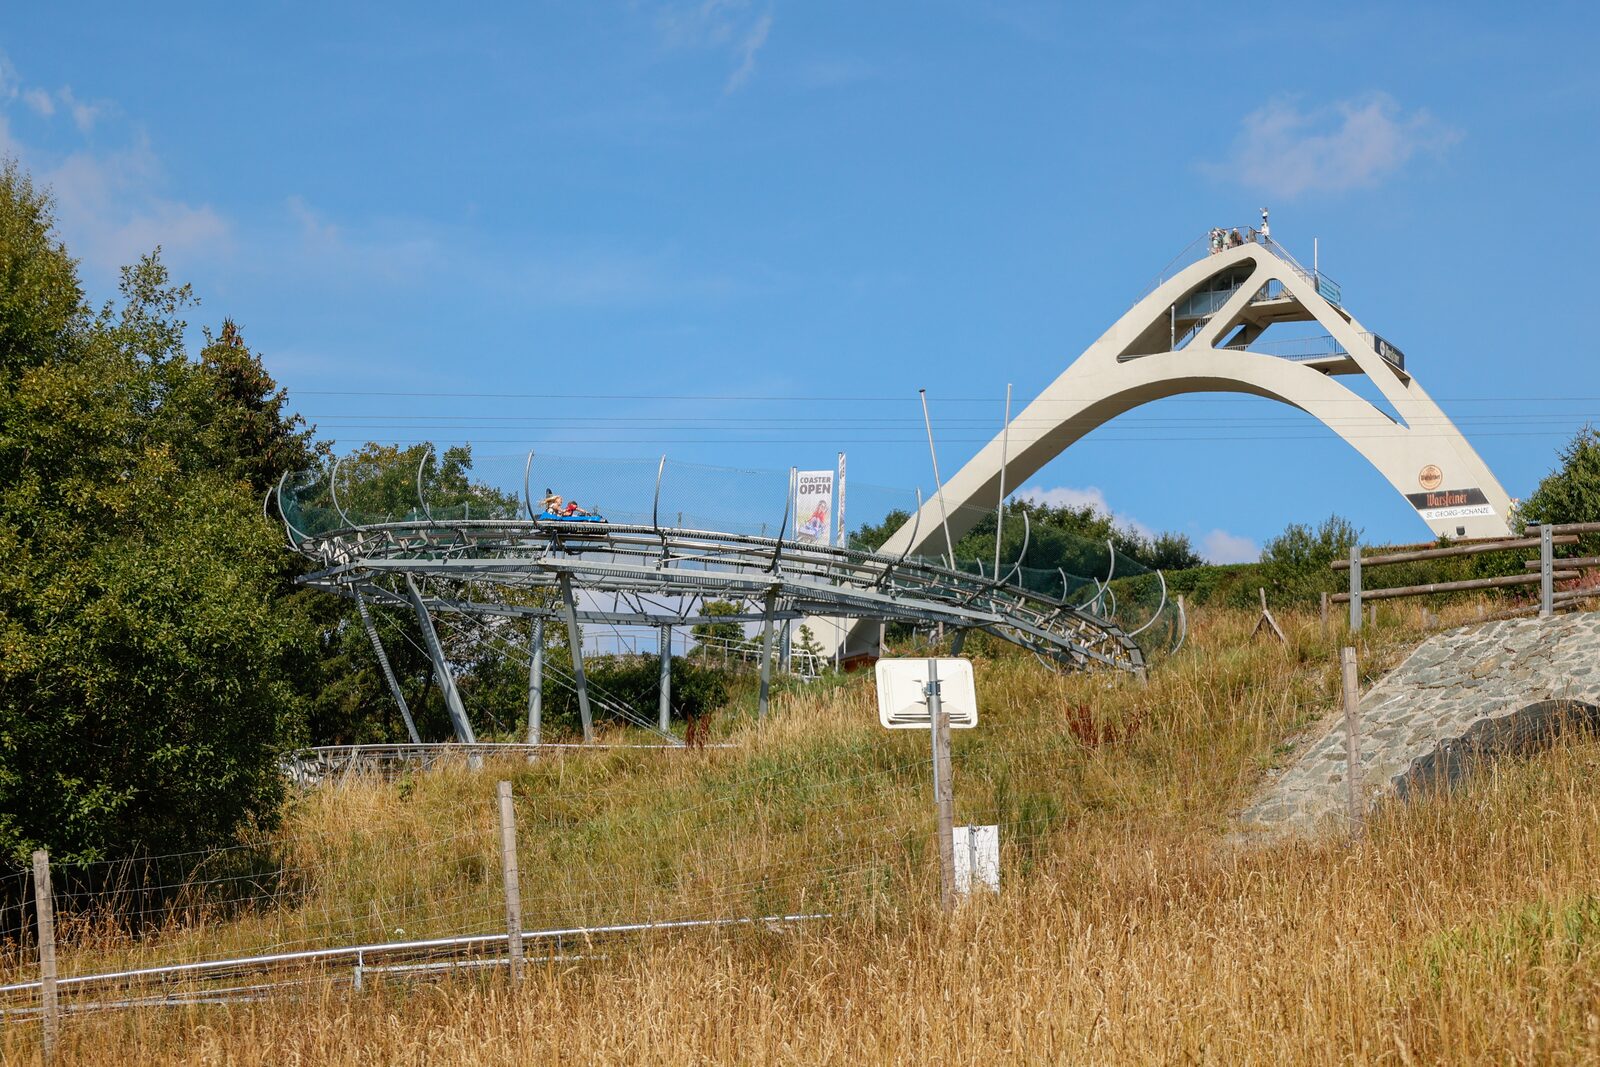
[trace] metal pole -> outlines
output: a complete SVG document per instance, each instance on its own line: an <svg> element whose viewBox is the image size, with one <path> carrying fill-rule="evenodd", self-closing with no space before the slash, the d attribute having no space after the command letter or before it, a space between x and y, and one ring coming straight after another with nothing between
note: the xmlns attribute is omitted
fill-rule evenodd
<svg viewBox="0 0 1600 1067"><path fill-rule="evenodd" d="M775 610L777 589L772 587L766 595L759 691L758 718L764 719L768 713L769 703L774 630L772 616Z"/></svg>
<svg viewBox="0 0 1600 1067"><path fill-rule="evenodd" d="M1548 522L1540 525L1540 618L1546 618L1553 615L1554 580L1552 527Z"/></svg>
<svg viewBox="0 0 1600 1067"><path fill-rule="evenodd" d="M1176 346L1176 319L1175 304L1169 310L1169 350L1175 350Z"/></svg>
<svg viewBox="0 0 1600 1067"><path fill-rule="evenodd" d="M476 739L433 625L413 579L407 574L406 581L408 594L418 619L423 638L433 664L436 681L441 691L458 741L467 744L476 744Z"/></svg>
<svg viewBox="0 0 1600 1067"><path fill-rule="evenodd" d="M955 565L952 539L949 531L942 486L928 411L925 388L919 390L929 442L942 525L947 547L947 561L952 570Z"/></svg>
<svg viewBox="0 0 1600 1067"><path fill-rule="evenodd" d="M953 910L955 894L953 831L953 793L951 785L950 741L948 719L943 709L937 671L937 659L927 660L928 676L925 692L929 709L938 856L940 867L940 908L947 912Z"/></svg>
<svg viewBox="0 0 1600 1067"><path fill-rule="evenodd" d="M1012 383L1008 383L1006 393L1005 412L1002 431L1002 452L999 479L999 490L997 506L997 522L994 559L995 577L999 579L1000 571L1001 537L1003 528L1004 506L1006 491L1006 469L1008 457L1008 445L1010 414L1012 394Z"/></svg>
<svg viewBox="0 0 1600 1067"><path fill-rule="evenodd" d="M374 650L382 674L399 710L410 739L413 744L420 744L421 740L400 686L374 624L364 597L357 591L356 600L359 615Z"/></svg>
<svg viewBox="0 0 1600 1067"><path fill-rule="evenodd" d="M785 620L779 633L779 669L782 674L792 674L792 620Z"/></svg>
<svg viewBox="0 0 1600 1067"><path fill-rule="evenodd" d="M545 618L540 616L534 618L530 654L527 739L527 744L540 744L542 735L542 687L545 656Z"/></svg>
<svg viewBox="0 0 1600 1067"><path fill-rule="evenodd" d="M1362 621L1361 584L1361 557L1359 545L1351 545L1349 560L1349 586L1350 626L1352 634L1361 631Z"/></svg>
<svg viewBox="0 0 1600 1067"><path fill-rule="evenodd" d="M569 648L571 652L575 684L578 696L580 716L585 743L593 742L595 738L586 675L583 664L582 635L576 615L576 607L569 574L563 570L557 578L563 601Z"/></svg>
<svg viewBox="0 0 1600 1067"><path fill-rule="evenodd" d="M53 903L48 854L46 850L36 850L32 854L37 926L44 1058L48 1064L55 1061L59 1028L59 1013Z"/></svg>
<svg viewBox="0 0 1600 1067"><path fill-rule="evenodd" d="M978 880L978 860L976 844L976 827L969 822L966 827L966 837L968 861L968 879L967 892L969 896L975 891Z"/></svg>
<svg viewBox="0 0 1600 1067"><path fill-rule="evenodd" d="M848 548L847 539L847 530L845 513L846 493L846 453L842 451L838 452L837 466L838 482L836 494L837 500L837 518L838 546L842 548Z"/></svg>
<svg viewBox="0 0 1600 1067"><path fill-rule="evenodd" d="M1349 818L1352 830L1359 832L1364 815L1363 811L1360 755L1359 690L1356 649L1346 645L1341 652L1342 682L1346 739L1347 779Z"/></svg>
<svg viewBox="0 0 1600 1067"><path fill-rule="evenodd" d="M666 732L670 727L671 662L672 658L671 636L673 628L663 624L659 629L659 728Z"/></svg>
<svg viewBox="0 0 1600 1067"><path fill-rule="evenodd" d="M512 986L520 981L523 956L523 946L516 830L511 781L500 781L497 786L503 885L507 927L509 967Z"/></svg>

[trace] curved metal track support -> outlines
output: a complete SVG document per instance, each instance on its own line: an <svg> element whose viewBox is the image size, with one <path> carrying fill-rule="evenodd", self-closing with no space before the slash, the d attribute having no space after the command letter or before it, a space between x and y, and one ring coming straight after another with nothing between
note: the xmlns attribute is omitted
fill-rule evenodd
<svg viewBox="0 0 1600 1067"><path fill-rule="evenodd" d="M531 475L531 467L535 453L533 449L529 451L525 464L523 493L525 510L528 518L531 522L537 518L532 506L530 481Z"/></svg>
<svg viewBox="0 0 1600 1067"><path fill-rule="evenodd" d="M330 495L335 509L344 523L348 526L355 526L341 504L338 493L337 480L339 469L344 457L336 458L330 473L329 479Z"/></svg>
<svg viewBox="0 0 1600 1067"><path fill-rule="evenodd" d="M659 506L662 480L667 457L664 453L660 458L655 483L652 510L652 526L656 529L660 530L659 515Z"/></svg>
<svg viewBox="0 0 1600 1067"><path fill-rule="evenodd" d="M283 488L289 475L286 471L280 478L277 491L280 517L285 527L290 547L297 551L305 551L302 542L311 540L311 536L297 529L287 516L287 512L283 505ZM295 536L299 534L299 541Z"/></svg>
<svg viewBox="0 0 1600 1067"><path fill-rule="evenodd" d="M418 501L424 515L432 523L433 517L425 498L423 473L428 459L434 455L434 449L430 443L426 448L422 458L419 463L416 479Z"/></svg>
<svg viewBox="0 0 1600 1067"><path fill-rule="evenodd" d="M1008 573L1004 581L1009 582L1013 576L1019 574L1031 542L1031 523L1027 512L1023 511L1023 515L1025 531L1023 545L1016 562L1013 567Z"/></svg>
<svg viewBox="0 0 1600 1067"><path fill-rule="evenodd" d="M1158 568L1156 572L1160 585L1160 599L1158 606L1147 621L1142 625L1129 633L1129 637L1135 637L1150 627L1159 616L1161 612L1165 607L1167 600L1167 590L1164 575Z"/></svg>

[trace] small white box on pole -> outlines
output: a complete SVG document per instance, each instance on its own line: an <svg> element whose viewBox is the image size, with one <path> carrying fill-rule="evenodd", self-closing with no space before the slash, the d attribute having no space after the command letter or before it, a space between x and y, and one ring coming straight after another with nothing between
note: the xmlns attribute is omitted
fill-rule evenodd
<svg viewBox="0 0 1600 1067"><path fill-rule="evenodd" d="M887 729L929 729L931 722L927 704L928 658L923 658L878 659L875 666L880 724ZM942 706L951 729L975 728L978 719L974 677L970 661L963 658L944 657L936 660Z"/></svg>
<svg viewBox="0 0 1600 1067"><path fill-rule="evenodd" d="M1000 890L1000 859L998 825L956 827L954 834L955 885L958 895L970 895L977 886L995 892Z"/></svg>

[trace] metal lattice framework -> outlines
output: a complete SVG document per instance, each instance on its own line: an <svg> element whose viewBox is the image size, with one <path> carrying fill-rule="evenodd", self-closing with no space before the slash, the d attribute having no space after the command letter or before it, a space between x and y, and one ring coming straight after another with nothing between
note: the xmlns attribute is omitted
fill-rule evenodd
<svg viewBox="0 0 1600 1067"><path fill-rule="evenodd" d="M792 539L608 522L578 522L538 517L527 507L529 518L449 519L413 516L404 521L342 525L313 534L297 528L280 484L277 511L294 548L319 564L301 583L356 600L386 677L414 739L419 740L368 613L369 605L415 612L459 741L476 741L436 634L435 622L476 628L489 639L505 642L506 621L531 622L533 659L542 664L544 626L549 623L566 626L586 738L594 737L582 659L583 625L687 627L703 623L761 623L763 636L762 707L765 711L775 623L808 619L904 621L922 627L943 626L958 636L977 629L1023 647L1060 669L1110 668L1143 673L1145 656L1131 635L1081 606L990 577L953 570L913 557L807 544ZM536 664L530 684L530 740L537 740L536 711L540 669ZM712 599L745 605L735 613L707 612ZM664 696L661 731L667 726Z"/></svg>
<svg viewBox="0 0 1600 1067"><path fill-rule="evenodd" d="M824 616L897 620L993 633L1070 670L1098 665L1138 671L1145 664L1139 646L1117 626L1056 598L917 560L745 535L613 524L542 521L534 519L396 523L349 528L313 537L294 536L296 548L325 565L302 581L348 597L361 592L369 602L400 607L412 605L410 586L425 578L431 594L420 597L428 611L564 620L564 608L515 603L495 595L499 589L561 589L565 584L616 601L611 611L594 604L573 609L578 623L681 626L712 622L769 622ZM706 599L766 600L774 606L761 612L709 615L702 611Z"/></svg>

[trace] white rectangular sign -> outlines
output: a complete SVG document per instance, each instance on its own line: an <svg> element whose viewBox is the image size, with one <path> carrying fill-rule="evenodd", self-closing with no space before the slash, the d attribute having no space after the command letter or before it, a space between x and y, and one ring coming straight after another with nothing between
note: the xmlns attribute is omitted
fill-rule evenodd
<svg viewBox="0 0 1600 1067"><path fill-rule="evenodd" d="M977 886L995 892L1000 890L1000 859L998 825L968 825L953 828L953 843L956 893L969 896Z"/></svg>
<svg viewBox="0 0 1600 1067"><path fill-rule="evenodd" d="M932 726L926 695L929 659L923 658L888 659L878 659L875 667L880 723L886 729L928 729ZM938 658L936 670L940 685L941 705L952 729L975 728L978 719L974 678L970 661L962 658Z"/></svg>
<svg viewBox="0 0 1600 1067"><path fill-rule="evenodd" d="M798 471L796 477L796 498L794 504L794 539L802 543L827 546L831 544L834 486L834 471Z"/></svg>

